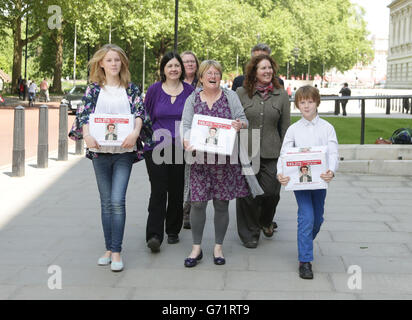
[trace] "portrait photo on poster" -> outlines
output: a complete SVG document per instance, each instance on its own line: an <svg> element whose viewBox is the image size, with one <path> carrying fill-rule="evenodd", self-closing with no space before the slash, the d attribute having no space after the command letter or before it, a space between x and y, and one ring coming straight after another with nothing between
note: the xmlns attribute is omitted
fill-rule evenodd
<svg viewBox="0 0 412 320"><path fill-rule="evenodd" d="M281 158L283 169L283 175L291 177L289 183L286 185L285 190L304 190L323 189L327 189L327 184L324 180L320 178L321 173L326 172L328 167L326 162L327 146L315 146L317 147L299 148L289 148Z"/></svg>
<svg viewBox="0 0 412 320"><path fill-rule="evenodd" d="M204 152L225 155L231 155L235 144L236 136L236 131L232 126L232 119L227 119L196 114L195 114L192 121L192 125L190 135L190 143L196 150Z"/></svg>
<svg viewBox="0 0 412 320"><path fill-rule="evenodd" d="M120 146L123 142L126 137L133 131L134 127L134 115L130 114L91 114L89 121L89 127L90 135L94 137L99 144L103 146Z"/></svg>

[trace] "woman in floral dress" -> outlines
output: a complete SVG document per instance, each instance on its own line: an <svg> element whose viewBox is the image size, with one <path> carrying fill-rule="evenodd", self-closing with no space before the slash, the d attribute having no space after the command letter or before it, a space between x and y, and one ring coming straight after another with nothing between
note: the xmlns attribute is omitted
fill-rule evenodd
<svg viewBox="0 0 412 320"><path fill-rule="evenodd" d="M190 168L190 182L189 180L191 206L190 221L192 229L193 245L191 253L184 263L186 267L194 267L203 256L201 244L206 217L206 208L209 200L213 201L215 212L214 216L215 238L215 243L213 256L215 264L220 265L225 264L222 248L223 241L229 224L229 214L228 209L229 201L238 197L244 197L249 194L248 183L243 175L240 163L230 164L230 156L226 157L226 163L217 162L218 156L214 154L214 161L210 161L210 155L204 154L204 161L194 162ZM197 114L228 119L233 119L232 125L237 132L242 128L247 128L248 123L237 95L229 89L220 89L220 82L222 75L222 69L219 63L213 60L206 60L199 66L199 80L202 86L202 90L193 92L186 101L182 118L183 126L184 146L187 151L194 151L187 138L192 124L193 115Z"/></svg>

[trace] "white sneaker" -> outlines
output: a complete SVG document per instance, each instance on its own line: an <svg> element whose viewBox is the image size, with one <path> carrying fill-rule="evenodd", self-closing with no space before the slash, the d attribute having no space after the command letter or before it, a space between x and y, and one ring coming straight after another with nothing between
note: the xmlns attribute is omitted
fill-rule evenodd
<svg viewBox="0 0 412 320"><path fill-rule="evenodd" d="M115 272L119 272L123 270L124 266L123 262L121 259L120 262L113 262L112 260L111 265L111 270Z"/></svg>
<svg viewBox="0 0 412 320"><path fill-rule="evenodd" d="M110 264L111 262L111 257L102 257L98 259L98 265L101 266L105 266Z"/></svg>

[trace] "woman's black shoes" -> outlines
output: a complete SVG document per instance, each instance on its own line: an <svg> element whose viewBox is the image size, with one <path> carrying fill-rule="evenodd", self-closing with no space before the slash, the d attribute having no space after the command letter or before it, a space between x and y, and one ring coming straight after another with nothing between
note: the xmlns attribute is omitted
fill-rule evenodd
<svg viewBox="0 0 412 320"><path fill-rule="evenodd" d="M167 242L168 240L168 244L175 244L179 242L179 238L177 234L169 234L168 237Z"/></svg>
<svg viewBox="0 0 412 320"><path fill-rule="evenodd" d="M271 237L273 236L274 232L277 227L277 224L275 222L271 222L271 224L267 227L262 227L262 230L265 236L270 238Z"/></svg>
<svg viewBox="0 0 412 320"><path fill-rule="evenodd" d="M225 262L225 258L221 257L215 257L213 254L214 264L217 265L224 265L226 261Z"/></svg>
<svg viewBox="0 0 412 320"><path fill-rule="evenodd" d="M193 258L186 258L184 262L185 267L192 267L196 266L198 262L202 259L203 255L202 250L201 250L199 255L197 257Z"/></svg>
<svg viewBox="0 0 412 320"><path fill-rule="evenodd" d="M154 236L147 241L147 245L151 250L154 253L156 253L160 251L160 247L161 243L159 239L155 236Z"/></svg>

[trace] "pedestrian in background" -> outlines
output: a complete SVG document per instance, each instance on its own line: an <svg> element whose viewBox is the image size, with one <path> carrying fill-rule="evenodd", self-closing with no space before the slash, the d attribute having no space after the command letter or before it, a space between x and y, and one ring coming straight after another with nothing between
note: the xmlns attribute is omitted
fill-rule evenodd
<svg viewBox="0 0 412 320"><path fill-rule="evenodd" d="M343 86L340 91L341 96L351 96L351 91L348 86L348 83L344 83ZM343 99L342 101L341 99L342 110L342 114L343 116L347 116L346 110L346 106L348 102L348 100L347 99Z"/></svg>
<svg viewBox="0 0 412 320"><path fill-rule="evenodd" d="M40 92L41 94L44 98L46 102L50 102L49 95L49 86L47 80L47 78L44 78L40 85Z"/></svg>
<svg viewBox="0 0 412 320"><path fill-rule="evenodd" d="M28 90L29 98L29 106L34 106L35 99L37 88L36 82L32 81L29 86Z"/></svg>
<svg viewBox="0 0 412 320"><path fill-rule="evenodd" d="M149 201L146 234L147 246L154 252L159 252L164 236L165 231L168 236L167 243L172 244L179 242L179 234L182 227L183 217L183 204L184 176L183 149L178 132L174 128L179 127L185 102L194 89L191 85L185 82L185 67L179 54L172 52L168 52L163 57L160 64L160 71L161 81L155 83L148 88L145 98L145 105L152 121L154 131L163 130L166 134L151 147L145 145L145 162L151 186L151 192ZM160 156L171 155L172 159L166 159L166 163L156 158L155 153ZM181 153L181 159L174 156Z"/></svg>
<svg viewBox="0 0 412 320"><path fill-rule="evenodd" d="M19 84L19 99L25 100L25 86L26 80L24 79L22 79Z"/></svg>
<svg viewBox="0 0 412 320"><path fill-rule="evenodd" d="M256 176L257 180L264 191L263 195L254 198L250 196L236 199L236 205L237 227L239 236L244 246L248 248L256 248L259 241L261 229L266 237L272 237L277 226L273 220L280 197L280 185L276 178L276 167L282 142L286 131L290 124L290 105L288 93L281 87L276 76L277 66L276 62L267 54L261 54L253 57L246 67L246 72L243 87L238 88L237 92L249 123L248 143L249 157L253 158L252 149L255 145L259 146L260 168ZM259 141L253 141L252 130L260 130L260 137Z"/></svg>

